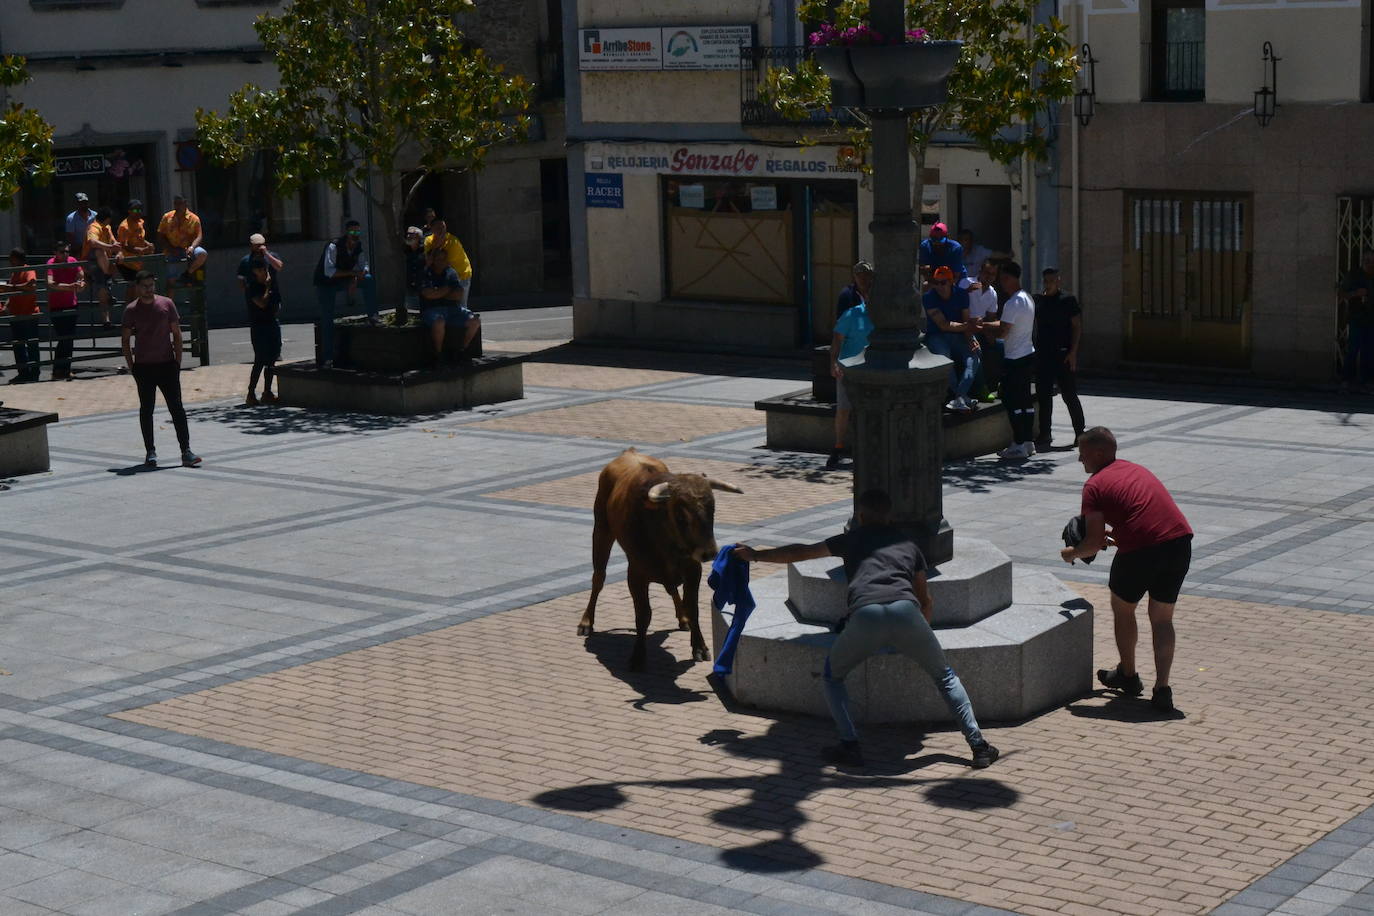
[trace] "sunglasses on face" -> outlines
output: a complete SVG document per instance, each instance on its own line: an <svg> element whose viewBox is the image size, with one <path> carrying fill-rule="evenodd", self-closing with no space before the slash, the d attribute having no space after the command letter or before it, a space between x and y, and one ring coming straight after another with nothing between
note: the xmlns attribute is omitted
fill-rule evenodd
<svg viewBox="0 0 1374 916"><path fill-rule="evenodd" d="M348 230L348 234L352 236L358 236L362 235L361 230Z"/></svg>
<svg viewBox="0 0 1374 916"><path fill-rule="evenodd" d="M945 287L950 285L950 281L941 280L937 280L932 284L938 287Z"/></svg>

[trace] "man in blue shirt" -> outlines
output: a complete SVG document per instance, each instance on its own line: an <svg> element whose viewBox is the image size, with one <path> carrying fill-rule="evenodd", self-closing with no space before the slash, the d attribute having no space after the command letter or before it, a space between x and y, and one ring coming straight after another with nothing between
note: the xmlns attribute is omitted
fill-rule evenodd
<svg viewBox="0 0 1374 916"><path fill-rule="evenodd" d="M940 267L948 267L953 273L956 282L968 277L964 262L962 245L949 238L946 224L937 221L930 229L928 238L920 243L918 254L919 267L923 278L929 280L933 275L934 270Z"/></svg>
<svg viewBox="0 0 1374 916"><path fill-rule="evenodd" d="M863 353L867 345L869 336L874 327L866 312L867 298L872 287L873 267L868 261L860 260L853 267L854 282L841 291L835 312L839 316L834 329L830 350L831 372L836 381L837 403L835 418L835 444L825 465L828 470L836 469L843 454L852 407L843 378L845 366L839 361L853 358Z"/></svg>
<svg viewBox="0 0 1374 916"><path fill-rule="evenodd" d="M930 290L924 293L922 301L927 317L925 344L931 352L948 357L952 360L950 388L954 396L945 409L963 412L973 411L974 405L968 395L980 367L980 346L974 333L978 328L969 315L969 293L955 285L955 275L950 267L943 265L934 269Z"/></svg>

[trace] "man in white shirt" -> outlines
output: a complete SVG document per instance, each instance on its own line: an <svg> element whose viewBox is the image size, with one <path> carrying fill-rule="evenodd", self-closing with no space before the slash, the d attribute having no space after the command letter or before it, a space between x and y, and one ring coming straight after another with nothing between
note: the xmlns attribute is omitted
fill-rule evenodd
<svg viewBox="0 0 1374 916"><path fill-rule="evenodd" d="M1022 289L1020 264L1008 260L1000 268L998 284L1010 296L1003 306L1000 321L983 321L982 328L1003 341L1004 359L1004 373L1001 385L1002 399L1010 419L1013 435L1013 445L999 452L999 457L1009 459L1025 459L1034 454L1033 437L1035 410L1031 395L1034 355L1033 336L1035 307L1033 298Z"/></svg>
<svg viewBox="0 0 1374 916"><path fill-rule="evenodd" d="M969 307L970 318L977 322L998 320L999 303L996 285L997 275L997 264L989 258L974 266L971 274L972 280L968 281ZM980 371L974 385L977 400L993 401L1002 374L1003 357L1001 344L991 332L980 332L983 342Z"/></svg>
<svg viewBox="0 0 1374 916"><path fill-rule="evenodd" d="M959 229L957 237L962 249L962 257L968 276L972 277L979 271L984 263L992 256L992 252L986 247L977 243L973 232L967 228Z"/></svg>

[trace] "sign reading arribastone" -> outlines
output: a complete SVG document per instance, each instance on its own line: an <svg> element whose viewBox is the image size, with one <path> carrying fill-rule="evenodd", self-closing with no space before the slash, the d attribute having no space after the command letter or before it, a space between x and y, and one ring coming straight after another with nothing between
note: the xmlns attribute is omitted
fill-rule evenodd
<svg viewBox="0 0 1374 916"><path fill-rule="evenodd" d="M628 173L646 173L767 177L794 177L828 175L857 175L860 171L857 158L853 155L839 155L837 147L817 146L803 149L724 144L638 144L622 147L607 144L599 149L591 148L588 153L589 170Z"/></svg>
<svg viewBox="0 0 1374 916"><path fill-rule="evenodd" d="M620 70L738 70L740 46L754 47L754 25L728 26L690 26L655 28L581 29L579 35L579 69L583 71Z"/></svg>

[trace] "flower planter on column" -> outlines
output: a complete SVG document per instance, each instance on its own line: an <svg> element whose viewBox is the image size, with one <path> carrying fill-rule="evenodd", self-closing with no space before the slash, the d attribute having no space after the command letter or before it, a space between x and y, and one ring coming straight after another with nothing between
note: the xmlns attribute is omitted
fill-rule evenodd
<svg viewBox="0 0 1374 916"><path fill-rule="evenodd" d="M815 59L832 81L832 97L834 105L872 110L910 110L942 104L946 99L948 75L957 62L962 46L959 41L932 41L891 45L853 46L829 46L814 49Z"/></svg>

